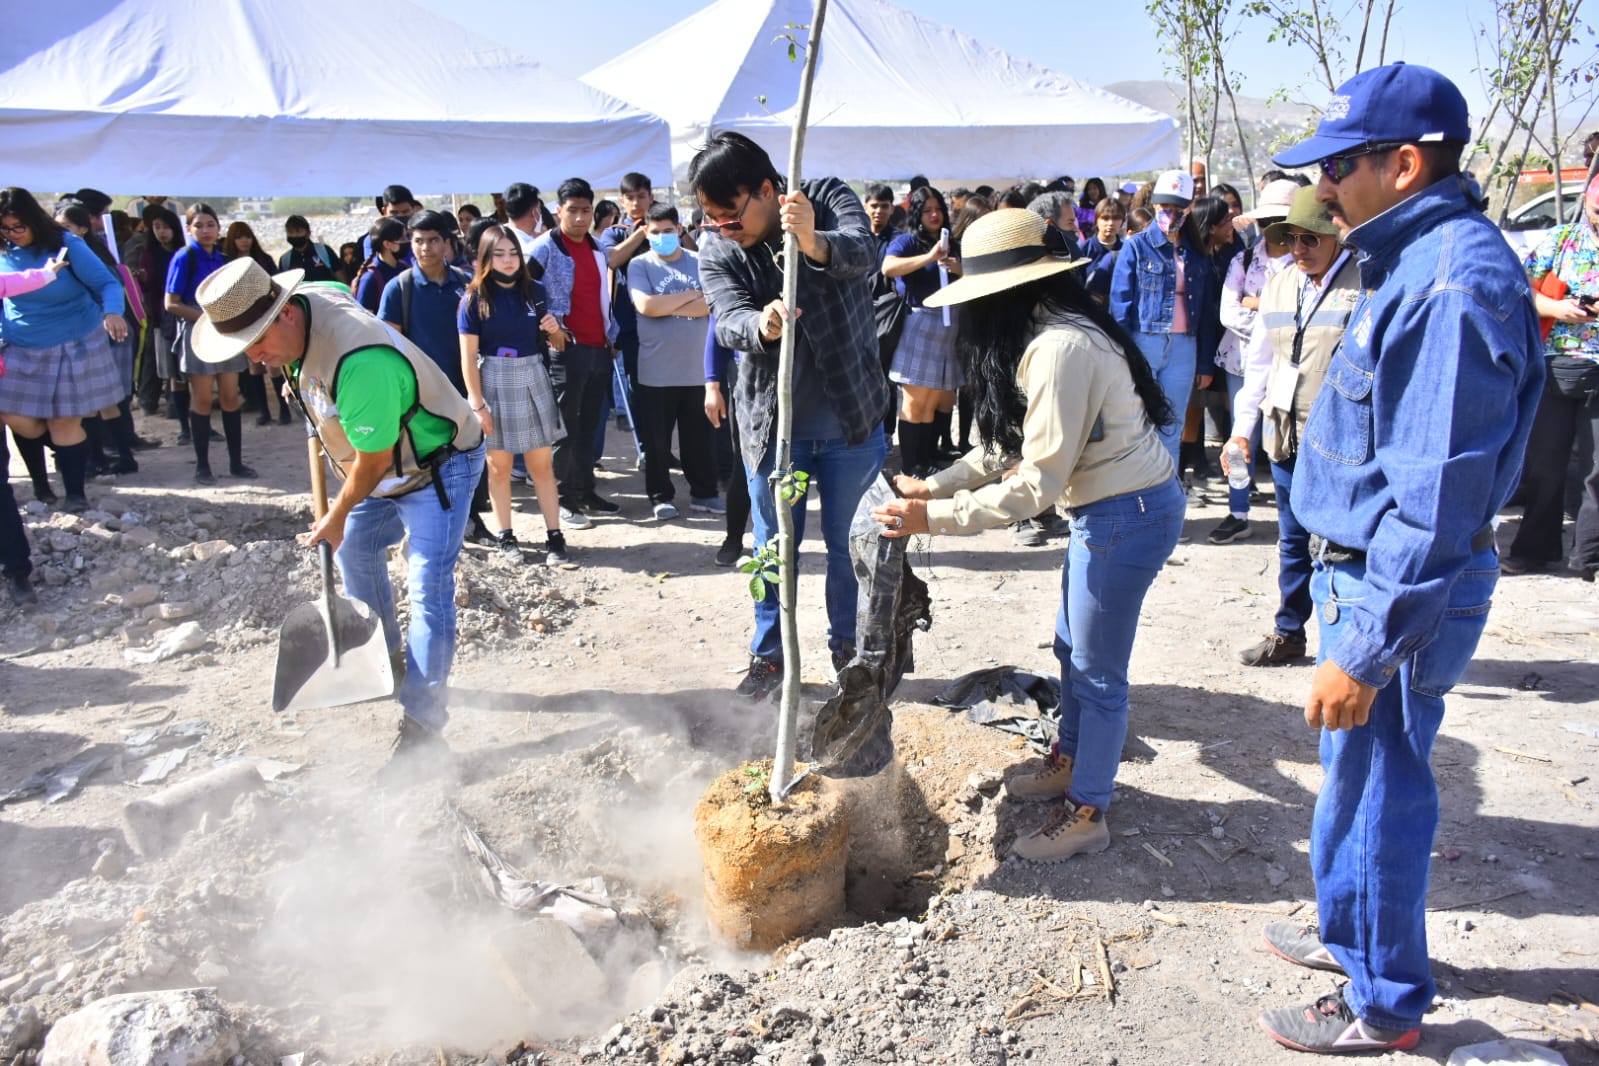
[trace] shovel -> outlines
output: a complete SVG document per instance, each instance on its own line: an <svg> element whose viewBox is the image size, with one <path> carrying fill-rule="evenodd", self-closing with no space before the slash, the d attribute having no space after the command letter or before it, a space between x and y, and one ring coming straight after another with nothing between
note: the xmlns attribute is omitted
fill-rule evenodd
<svg viewBox="0 0 1599 1066"><path fill-rule="evenodd" d="M282 624L275 673L272 705L275 712L331 707L391 696L394 689L393 671L381 623L367 605L334 595L332 550L326 540L318 543L322 593L317 602L296 607ZM318 521L327 513L326 472L319 440L311 430L308 440L314 511Z"/></svg>

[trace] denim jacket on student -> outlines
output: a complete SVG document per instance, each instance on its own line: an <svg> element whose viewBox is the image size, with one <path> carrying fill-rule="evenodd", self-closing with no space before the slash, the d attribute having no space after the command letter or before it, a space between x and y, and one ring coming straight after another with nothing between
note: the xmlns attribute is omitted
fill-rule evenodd
<svg viewBox="0 0 1599 1066"><path fill-rule="evenodd" d="M1134 333L1170 333L1176 294L1176 261L1178 252L1164 234L1151 226L1126 239L1117 257L1112 278L1109 307L1112 316ZM1185 291L1190 335L1195 336L1199 373L1209 373L1220 341L1220 280L1211 259L1195 250L1184 237L1180 237L1185 273Z"/></svg>
<svg viewBox="0 0 1599 1066"><path fill-rule="evenodd" d="M1543 384L1542 344L1527 277L1500 232L1467 200L1458 178L1450 176L1350 231L1345 243L1357 251L1362 293L1304 428L1294 476L1293 510L1305 528L1341 546L1367 552L1365 595L1344 607L1352 618L1327 656L1358 682L1382 688L1402 663L1433 640L1448 607L1451 588L1469 566L1488 569L1493 563L1474 562L1471 540L1489 524L1518 482L1527 437Z"/></svg>

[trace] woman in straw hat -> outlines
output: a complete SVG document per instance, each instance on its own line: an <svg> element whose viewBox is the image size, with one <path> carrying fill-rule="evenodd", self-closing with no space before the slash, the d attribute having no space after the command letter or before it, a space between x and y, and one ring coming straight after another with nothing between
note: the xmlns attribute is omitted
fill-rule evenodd
<svg viewBox="0 0 1599 1066"><path fill-rule="evenodd" d="M959 347L985 447L925 481L901 476L894 483L902 498L873 510L890 538L918 533L971 533L1033 516L1058 500L1071 515L1071 536L1064 569L1054 649L1063 669L1059 740L1041 771L1011 780L1010 794L1019 798L1066 800L1041 829L1016 841L1014 855L1036 861L1056 861L1110 844L1104 814L1111 797L1128 719L1128 666L1143 597L1178 540L1185 498L1157 428L1173 423L1175 413L1134 341L1088 294L1070 270L1086 261L1057 258L1045 245L1045 221L1031 211L1004 209L979 219L965 234L964 276L928 300L961 304Z"/></svg>

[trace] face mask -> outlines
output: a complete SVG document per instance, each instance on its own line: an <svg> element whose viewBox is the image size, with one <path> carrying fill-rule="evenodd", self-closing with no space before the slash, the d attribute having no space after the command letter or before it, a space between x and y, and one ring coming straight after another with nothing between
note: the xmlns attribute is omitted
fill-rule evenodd
<svg viewBox="0 0 1599 1066"><path fill-rule="evenodd" d="M647 236L651 248L658 256L667 257L675 254L680 249L680 239L678 234L674 232L652 233Z"/></svg>
<svg viewBox="0 0 1599 1066"><path fill-rule="evenodd" d="M302 250L310 244L310 238L307 236L295 236L288 238L288 242L295 250Z"/></svg>
<svg viewBox="0 0 1599 1066"><path fill-rule="evenodd" d="M516 283L519 278L518 274L504 272L491 269L490 276L495 282L510 285Z"/></svg>
<svg viewBox="0 0 1599 1066"><path fill-rule="evenodd" d="M1167 208L1163 208L1156 211L1155 220L1157 228L1164 233L1170 232L1176 225L1180 215L1177 211Z"/></svg>

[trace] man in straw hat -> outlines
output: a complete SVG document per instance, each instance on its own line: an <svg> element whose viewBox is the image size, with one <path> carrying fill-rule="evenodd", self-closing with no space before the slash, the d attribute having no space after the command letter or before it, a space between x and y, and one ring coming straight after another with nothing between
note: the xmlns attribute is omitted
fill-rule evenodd
<svg viewBox="0 0 1599 1066"><path fill-rule="evenodd" d="M872 511L890 538L918 533L971 533L1029 517L1058 502L1071 514L1072 534L1064 568L1054 647L1063 674L1059 740L1040 771L1010 779L1010 796L1059 804L1040 828L1017 837L1014 856L1044 863L1108 848L1111 838L1106 821L1128 723L1128 668L1143 598L1178 540L1186 501L1159 429L1178 417L1134 339L1082 286L1071 269L1089 261L1056 257L1046 243L1046 221L1030 210L1002 209L980 218L964 233L964 276L928 299L928 305L961 304L960 340L971 357L969 381L985 446L924 481L901 475L894 483L902 497Z"/></svg>
<svg viewBox="0 0 1599 1066"><path fill-rule="evenodd" d="M469 516L471 495L484 465L484 436L471 408L438 366L410 341L363 309L342 287L306 283L297 269L270 277L254 260L240 258L214 273L196 291L202 313L193 335L194 353L205 362L221 362L243 351L253 361L284 372L343 486L304 540L309 546L325 540L335 551L348 595L368 605L382 622L391 655L399 651L401 639L387 568L387 548L407 540L410 615L399 700L404 712L395 743L396 758L421 750L448 752L440 734L447 720L446 694L455 641L454 571Z"/></svg>
<svg viewBox="0 0 1599 1066"><path fill-rule="evenodd" d="M1498 570L1491 520L1514 488L1542 380L1538 327L1526 277L1502 236L1468 201L1457 165L1471 132L1464 97L1449 80L1428 68L1395 63L1361 72L1336 90L1313 136L1275 157L1278 166L1319 166L1318 196L1355 252L1363 289L1301 433L1294 475L1293 512L1310 535L1311 593L1321 619L1319 657L1304 715L1320 731L1324 773L1310 835L1321 928L1279 923L1266 928L1267 946L1292 963L1347 973L1349 983L1309 1005L1268 1011L1260 1022L1271 1037L1294 1049L1333 1053L1414 1048L1434 994L1426 940L1425 901L1439 798L1429 759L1449 691L1465 671L1482 632Z"/></svg>

